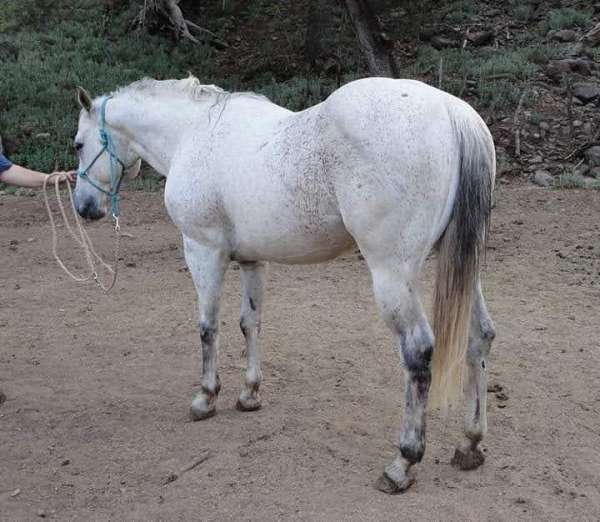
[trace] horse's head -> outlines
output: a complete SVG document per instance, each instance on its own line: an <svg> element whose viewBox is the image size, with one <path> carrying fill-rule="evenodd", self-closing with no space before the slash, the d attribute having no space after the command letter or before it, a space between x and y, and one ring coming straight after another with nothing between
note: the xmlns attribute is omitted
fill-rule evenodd
<svg viewBox="0 0 600 522"><path fill-rule="evenodd" d="M78 87L78 101L82 108L79 119L78 130L75 139L75 145L79 158L78 176L74 195L75 205L79 214L86 219L100 219L106 215L109 203L114 217L118 217L118 192L124 177L134 178L139 172L141 161L138 156L130 147L128 140L117 130L109 126L106 120L110 96L100 98L94 101L84 89Z"/></svg>

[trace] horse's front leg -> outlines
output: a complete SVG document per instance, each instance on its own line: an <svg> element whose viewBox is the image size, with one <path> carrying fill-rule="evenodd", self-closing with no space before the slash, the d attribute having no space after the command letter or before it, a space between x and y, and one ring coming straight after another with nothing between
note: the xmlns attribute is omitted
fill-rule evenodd
<svg viewBox="0 0 600 522"><path fill-rule="evenodd" d="M240 411L254 411L261 407L259 388L262 378L260 363L260 350L258 344L258 337L260 330L264 283L266 270L266 264L258 262L241 263L241 302L240 327L245 339L245 351L247 358L247 368L245 378L245 382L236 405Z"/></svg>
<svg viewBox="0 0 600 522"><path fill-rule="evenodd" d="M224 275L229 264L229 256L227 252L206 246L184 236L184 246L185 258L197 290L199 309L199 328L202 350L202 367L201 390L193 399L190 412L192 420L199 420L207 418L215 414L217 397L220 390L220 381L217 368L218 356L219 311Z"/></svg>

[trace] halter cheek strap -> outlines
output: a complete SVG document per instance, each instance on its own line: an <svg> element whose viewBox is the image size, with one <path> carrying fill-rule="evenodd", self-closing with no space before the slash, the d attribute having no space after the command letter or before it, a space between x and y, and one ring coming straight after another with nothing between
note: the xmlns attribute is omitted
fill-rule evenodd
<svg viewBox="0 0 600 522"><path fill-rule="evenodd" d="M100 112L99 134L102 147L87 167L78 171L78 177L83 178L95 188L109 197L111 202L112 217L118 227L119 209L119 191L125 172L133 166L135 162L128 166L117 156L114 140L109 130L106 126L106 107L108 102L113 96L106 96L102 102ZM89 176L89 171L96 162L105 152L110 155L111 181L110 190L105 189L95 182ZM118 172L119 164L122 171Z"/></svg>

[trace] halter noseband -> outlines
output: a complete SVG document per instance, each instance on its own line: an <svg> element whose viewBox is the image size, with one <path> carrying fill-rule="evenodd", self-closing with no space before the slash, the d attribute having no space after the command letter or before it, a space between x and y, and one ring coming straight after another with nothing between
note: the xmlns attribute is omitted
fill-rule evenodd
<svg viewBox="0 0 600 522"><path fill-rule="evenodd" d="M128 166L119 158L116 152L114 141L110 132L106 126L106 105L113 96L106 96L102 103L100 113L99 134L102 147L98 153L85 169L78 171L78 177L83 178L95 188L109 197L111 201L112 218L118 223L119 213L119 191L125 172L133 166L135 162ZM110 190L104 189L89 177L88 172L96 162L105 152L109 154L110 158L111 174L111 183ZM121 165L121 172L118 174L118 165Z"/></svg>

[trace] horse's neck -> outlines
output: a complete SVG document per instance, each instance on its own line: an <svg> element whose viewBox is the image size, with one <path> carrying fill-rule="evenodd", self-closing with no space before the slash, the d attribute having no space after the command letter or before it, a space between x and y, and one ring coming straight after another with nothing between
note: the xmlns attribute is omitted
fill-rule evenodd
<svg viewBox="0 0 600 522"><path fill-rule="evenodd" d="M121 134L128 140L133 151L163 176L167 176L174 156L184 136L191 113L198 109L180 100L165 103L158 98L149 98L145 100L131 99L117 97L107 105L107 124Z"/></svg>

